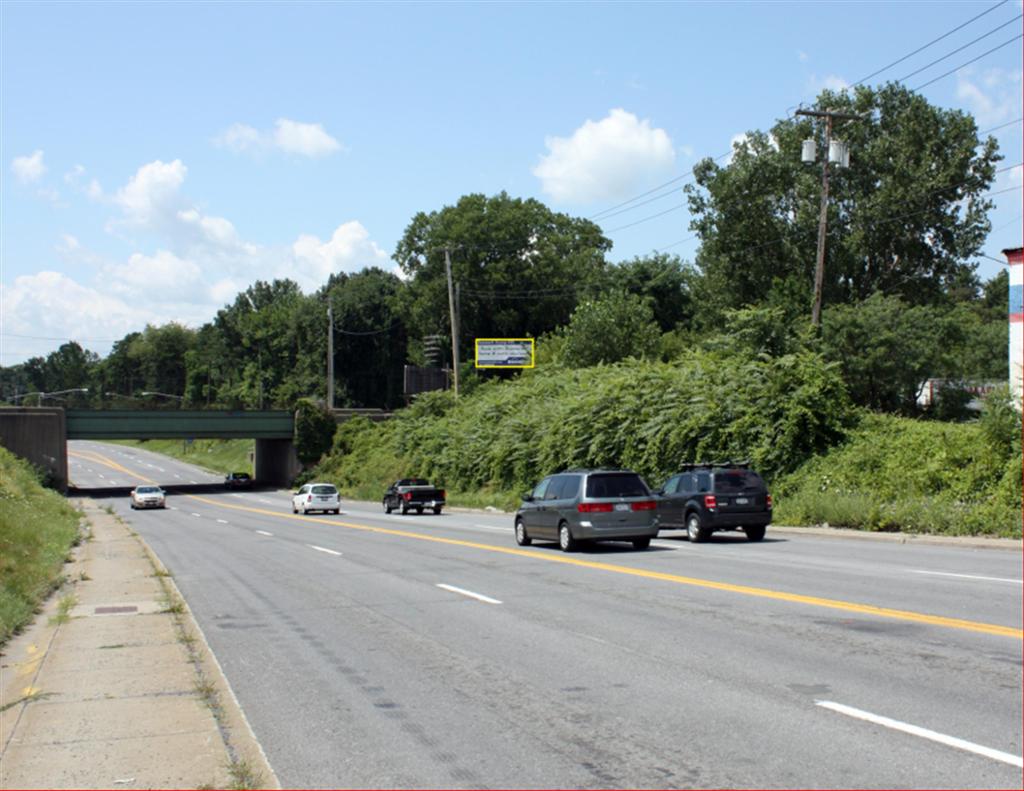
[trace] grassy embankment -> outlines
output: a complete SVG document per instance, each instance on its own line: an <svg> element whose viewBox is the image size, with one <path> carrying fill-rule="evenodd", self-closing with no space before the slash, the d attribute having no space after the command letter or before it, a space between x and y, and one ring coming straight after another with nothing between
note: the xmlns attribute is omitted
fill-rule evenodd
<svg viewBox="0 0 1024 791"><path fill-rule="evenodd" d="M254 447L254 440L226 439L195 439L191 444L185 445L182 440L161 439L149 440L111 440L117 444L128 445L159 453L218 473L245 472L253 473L253 466L250 460Z"/></svg>
<svg viewBox="0 0 1024 791"><path fill-rule="evenodd" d="M868 414L849 407L839 376L812 356L730 362L694 355L670 365L634 363L568 372L535 373L509 382L485 385L456 403L448 394L429 394L386 425L354 420L339 429L333 451L308 475L335 482L346 496L377 501L387 483L401 476L421 475L447 488L452 505L515 507L522 492L546 474L569 467L618 466L636 469L652 484L659 484L684 461L748 457L767 478L776 499L776 524L827 524L858 529L968 535L1021 536L1021 473L1020 422L1017 416L959 424Z"/></svg>
<svg viewBox="0 0 1024 791"><path fill-rule="evenodd" d="M847 442L819 457L812 458L795 472L776 483L776 521L781 524L826 524L868 530L960 535L987 535L1017 538L1022 537L1022 468L1019 444L993 442L982 422L954 423L915 420L884 415L865 415Z"/></svg>
<svg viewBox="0 0 1024 791"><path fill-rule="evenodd" d="M16 631L29 622L43 600L63 582L62 568L70 550L80 539L79 525L81 516L58 492L43 488L31 465L0 447L0 645L4 644Z"/></svg>

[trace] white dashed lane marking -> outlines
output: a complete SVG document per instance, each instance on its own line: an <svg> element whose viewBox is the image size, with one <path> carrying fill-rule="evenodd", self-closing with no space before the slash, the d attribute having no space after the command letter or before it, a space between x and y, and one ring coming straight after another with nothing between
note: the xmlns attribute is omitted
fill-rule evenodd
<svg viewBox="0 0 1024 791"><path fill-rule="evenodd" d="M336 551L318 546L314 545L306 545L309 547L317 551L328 554L336 556L341 556L343 553Z"/></svg>
<svg viewBox="0 0 1024 791"><path fill-rule="evenodd" d="M436 587L481 601L486 603L497 604L501 604L501 601L481 594L445 584L437 584Z"/></svg>

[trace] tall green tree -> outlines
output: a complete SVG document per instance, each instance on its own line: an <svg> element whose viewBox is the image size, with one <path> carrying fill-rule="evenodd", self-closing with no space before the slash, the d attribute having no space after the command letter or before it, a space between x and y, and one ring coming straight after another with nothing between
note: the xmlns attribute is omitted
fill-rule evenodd
<svg viewBox="0 0 1024 791"><path fill-rule="evenodd" d="M598 299L585 301L578 305L567 324L560 333L558 359L572 368L581 368L604 363L610 363L631 357L640 358L653 358L657 352L660 333L649 302L642 297L624 292L613 292Z"/></svg>
<svg viewBox="0 0 1024 791"><path fill-rule="evenodd" d="M358 273L333 275L317 296L323 312L329 303L333 311L336 390L336 406L391 408L403 403L403 367L406 362L407 335L404 316L404 303L408 295L405 285L396 275L377 268L368 268ZM319 359L326 360L326 349Z"/></svg>
<svg viewBox="0 0 1024 791"><path fill-rule="evenodd" d="M824 290L824 305L848 304L864 300L876 292L897 296L911 304L933 304L945 300L954 289L975 282L969 258L979 251L991 226L986 216L993 203L982 196L991 186L999 156L995 139L980 140L973 116L958 110L945 110L895 83L876 88L861 86L848 93L822 92L817 106L864 116L862 120L837 122L832 138L847 141L851 150L850 168L832 168ZM821 164L801 164L801 141L816 138L820 158L825 155L823 126L796 115L775 124L769 133L754 131L735 147L731 161L722 166L707 158L695 167L695 184L686 187L693 219L691 226L702 239L697 263L704 277L696 296L709 321L716 321L722 310L767 302L810 313L821 193Z"/></svg>
<svg viewBox="0 0 1024 791"><path fill-rule="evenodd" d="M643 297L650 306L655 320L663 332L671 331L681 324L686 325L691 323L693 310L691 288L695 273L692 266L684 263L678 256L662 253L653 253L609 266L607 277L611 290L623 291Z"/></svg>
<svg viewBox="0 0 1024 791"><path fill-rule="evenodd" d="M477 194L465 195L456 204L431 213L416 213L395 249L394 258L409 280L408 297L409 333L415 340L436 333L450 334L448 290L445 269L445 249L449 251L454 279L460 286L460 344L463 360L472 350L474 337L513 337L540 336L565 322L580 299L601 283L606 265L604 256L612 245L594 222L554 212L537 200L512 198L503 192L492 197Z"/></svg>

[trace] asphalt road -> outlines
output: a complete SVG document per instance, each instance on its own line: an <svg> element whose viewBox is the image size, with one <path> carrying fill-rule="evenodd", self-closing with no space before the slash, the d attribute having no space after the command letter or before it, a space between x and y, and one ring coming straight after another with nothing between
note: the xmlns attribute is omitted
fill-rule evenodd
<svg viewBox="0 0 1024 791"><path fill-rule="evenodd" d="M1022 775L1022 557L1020 552L837 539L770 532L762 544L727 535L693 546L676 531L661 535L646 552L614 543L564 555L552 543L516 548L508 514L384 515L378 504L344 502L341 515L292 515L288 491L172 494L167 511L131 512L124 494L109 497L174 574L284 787L442 787L449 788L694 787L1021 788ZM71 480L81 486L207 483L222 479L162 456L122 446L73 441L70 448Z"/></svg>

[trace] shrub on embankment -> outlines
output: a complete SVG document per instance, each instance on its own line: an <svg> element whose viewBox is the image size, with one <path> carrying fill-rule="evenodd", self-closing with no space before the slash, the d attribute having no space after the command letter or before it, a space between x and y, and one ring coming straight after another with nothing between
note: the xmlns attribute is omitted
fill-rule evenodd
<svg viewBox="0 0 1024 791"><path fill-rule="evenodd" d="M550 472L572 467L627 467L637 471L653 484L660 483L684 461L747 459L770 478L788 471L839 442L856 420L837 370L809 351L777 357L691 351L669 364L635 361L575 370L553 367L511 380L486 383L456 402L450 392L425 394L388 424L375 425L359 420L347 423L337 433L334 450L313 474L335 481L348 495L377 500L388 482L407 474L427 477L448 488L455 503L513 506L518 495Z"/></svg>
<svg viewBox="0 0 1024 791"><path fill-rule="evenodd" d="M877 531L897 531L956 535L987 535L1020 538L1022 534L1022 475L1019 415L1007 420L1007 412L994 417L992 408L977 422L961 423L926 421L867 413L845 443L807 462L799 470L774 482L775 521L780 524L821 524Z"/></svg>
<svg viewBox="0 0 1024 791"><path fill-rule="evenodd" d="M0 646L20 628L29 622L41 603L62 581L61 571L70 549L80 539L79 522L81 515L58 493L43 487L37 474L30 465L0 447Z"/></svg>

